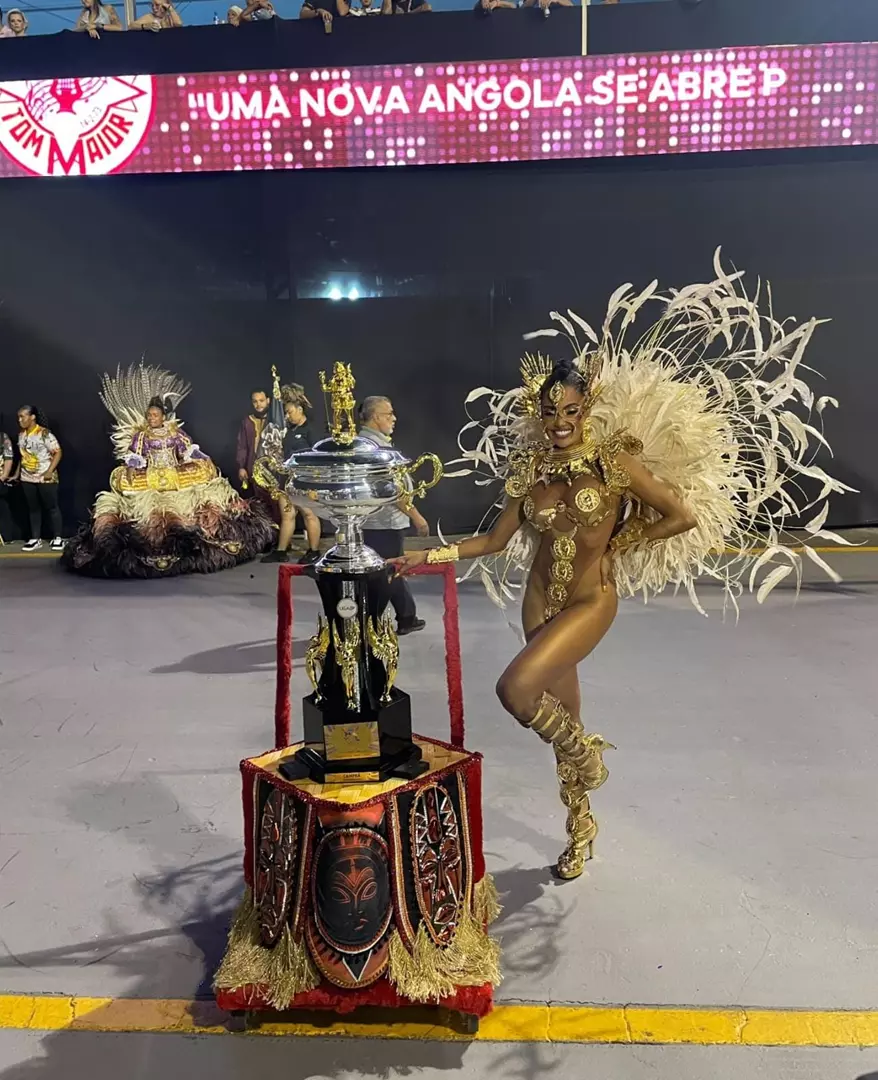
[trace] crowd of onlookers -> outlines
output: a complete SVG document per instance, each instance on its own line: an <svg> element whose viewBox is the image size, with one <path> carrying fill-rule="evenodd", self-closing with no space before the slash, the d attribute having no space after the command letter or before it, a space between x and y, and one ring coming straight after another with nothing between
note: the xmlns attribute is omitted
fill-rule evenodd
<svg viewBox="0 0 878 1080"><path fill-rule="evenodd" d="M303 0L299 15L301 19L322 19L327 32L336 18L376 15L423 14L432 10L429 0ZM81 0L82 10L73 28L77 32L87 33L93 38L99 38L102 32L120 32L126 29L113 5L99 0ZM151 0L149 11L129 24L127 29L157 31L182 27L184 22L171 0ZM276 18L277 14L271 0L248 0L245 6L233 5L228 8L224 22L235 27L250 22ZM547 14L553 6L575 7L580 0L475 0L475 10L488 14L497 9L536 8ZM10 8L4 17L0 9L0 39L28 36L28 19L20 8ZM613 4L620 0L592 0L596 3Z"/></svg>
<svg viewBox="0 0 878 1080"><path fill-rule="evenodd" d="M240 424L236 446L237 479L245 496L261 499L278 519L277 548L265 557L263 562L287 562L298 516L302 518L308 547L300 562L311 564L319 557L321 526L311 507L281 489L272 492L257 478L256 463L270 452L266 447L268 429L278 434L282 444L276 450L285 462L294 454L310 449L322 436L309 425L310 402L301 384L290 384L281 388L282 420L272 414L272 398L266 385L252 390L249 411ZM17 410L18 433L16 442L0 428L0 542L12 540L16 534L10 503L21 496L29 530L23 551L33 553L44 547L44 537L49 537L52 551L63 551L65 544L58 495L62 447L38 407L28 403ZM429 524L416 507L399 504L378 509L364 523L364 541L384 558L401 557L406 533L412 528L421 536L429 535ZM384 449L392 448L397 419L391 399L381 394L366 397L358 407L358 436L365 444ZM422 629L425 622L418 617L414 599L402 576L391 584L390 602L396 613L398 634L406 634Z"/></svg>
<svg viewBox="0 0 878 1080"><path fill-rule="evenodd" d="M102 32L120 32L126 30L114 5L98 0L81 0L82 10L73 27L74 31L87 33L93 38L99 38ZM172 0L151 0L149 11L129 24L127 30L157 31L182 27L184 23ZM252 21L258 21L275 17L276 13L270 0L250 0L245 6L233 5L229 7L225 22L235 26ZM7 11L5 19L0 9L0 38L25 37L28 33L29 26L27 18L20 9L14 8Z"/></svg>

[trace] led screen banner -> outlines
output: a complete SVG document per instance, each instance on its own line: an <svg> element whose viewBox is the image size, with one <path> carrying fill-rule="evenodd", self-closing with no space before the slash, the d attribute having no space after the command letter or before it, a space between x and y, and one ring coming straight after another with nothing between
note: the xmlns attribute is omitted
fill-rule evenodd
<svg viewBox="0 0 878 1080"><path fill-rule="evenodd" d="M878 142L875 107L878 43L732 49L719 51L356 68L109 77L0 82L0 176L53 176L470 163L852 145Z"/></svg>

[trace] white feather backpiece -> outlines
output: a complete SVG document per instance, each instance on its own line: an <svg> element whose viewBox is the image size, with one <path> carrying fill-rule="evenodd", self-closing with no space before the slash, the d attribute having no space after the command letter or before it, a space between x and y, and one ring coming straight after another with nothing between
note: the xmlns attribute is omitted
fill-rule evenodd
<svg viewBox="0 0 878 1080"><path fill-rule="evenodd" d="M112 434L114 449L119 460L124 460L135 432L144 425L145 415L151 399L158 397L165 401L169 419L176 419L175 412L180 403L190 392L190 385L172 373L155 366L145 366L142 361L123 370L119 365L115 377L105 373L102 379L101 400L116 422Z"/></svg>
<svg viewBox="0 0 878 1080"><path fill-rule="evenodd" d="M699 523L694 530L650 547L625 549L615 560L616 585L622 597L639 593L646 600L670 585L685 588L696 610L706 615L695 590L698 577L712 579L722 584L725 598L738 614L738 598L747 586L761 602L781 580L793 573L800 584L803 556L810 559L834 580L840 578L808 543L819 539L848 543L825 529L829 495L853 490L813 463L819 446L830 449L818 422L825 407L839 404L833 397L816 399L804 376L803 354L818 324L815 318L801 324L774 319L769 286L758 286L752 298L742 286L742 273L726 274L718 249L714 260L715 280L660 294L655 281L640 293L625 284L612 295L600 336L574 312L550 314L560 328L538 331L527 338L567 336L580 362L597 352L602 359L597 377L602 390L591 413L597 441L623 429L643 442L642 461L655 475L675 489ZM534 436L517 407L523 390L497 392L483 386L469 394L467 407L477 400L487 404L487 419L471 419L460 432L461 467L448 475L478 474L477 485L503 480L509 450ZM536 551L537 533L524 525L504 555L477 562L465 576L478 573L495 602L510 598ZM648 305L661 305L661 313L646 332L635 338L632 328L639 313ZM789 526L811 512L804 543L792 537ZM478 431L476 447L466 445Z"/></svg>

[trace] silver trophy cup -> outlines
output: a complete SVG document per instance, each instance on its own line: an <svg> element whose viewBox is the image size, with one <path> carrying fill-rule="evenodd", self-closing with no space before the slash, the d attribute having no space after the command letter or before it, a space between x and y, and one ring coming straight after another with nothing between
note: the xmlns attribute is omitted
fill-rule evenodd
<svg viewBox="0 0 878 1080"><path fill-rule="evenodd" d="M318 572L363 573L383 568L384 560L363 541L363 527L365 520L376 511L393 504L408 506L438 482L442 475L441 461L433 454L424 454L413 463L397 450L378 446L366 438L356 437L347 443L331 437L317 443L312 449L294 454L285 463L284 469L289 478L286 486L287 494L294 503L310 508L319 516L330 520L336 528L336 542L315 565ZM415 482L411 474L428 463L434 471L429 479Z"/></svg>

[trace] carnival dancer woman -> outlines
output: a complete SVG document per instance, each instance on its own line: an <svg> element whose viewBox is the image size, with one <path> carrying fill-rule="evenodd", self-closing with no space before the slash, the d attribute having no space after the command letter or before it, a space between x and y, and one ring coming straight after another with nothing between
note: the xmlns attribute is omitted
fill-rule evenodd
<svg viewBox="0 0 878 1080"><path fill-rule="evenodd" d="M103 402L117 421L113 438L120 465L110 476L110 490L99 495L91 519L68 544L62 563L70 570L98 577L162 577L194 572L207 573L225 569L253 558L271 542L271 523L261 507L243 501L209 458L184 431L174 412L190 387L162 369L138 366L104 379Z"/></svg>
<svg viewBox="0 0 878 1080"><path fill-rule="evenodd" d="M504 709L554 747L562 800L567 808L567 845L556 866L560 878L580 876L598 830L588 795L608 777L601 753L610 746L600 735L584 733L576 665L592 652L614 621L619 595L656 594L669 582L685 587L699 612L695 577L716 578L736 609L745 570L752 590L759 570L774 563L757 590L760 603L787 574L801 572L802 552L838 579L810 546L793 550L784 543L788 520L817 505L817 513L804 527L812 537L841 539L823 529L829 492L850 490L813 463L809 448L814 439L826 443L821 431L791 411L791 404L820 413L834 398L814 399L798 368L817 320L792 328L763 313L738 284L741 275L725 275L716 254L716 281L660 296L654 283L638 296L626 285L613 295L601 338L581 318L554 314L574 346L574 358L553 363L540 356L524 358L522 388L513 392L474 391L468 400L488 398L490 416L463 429L484 428L477 448L464 452L465 471L480 471L505 482L498 515L486 532L453 545L409 554L393 563L403 572L421 564L471 559L495 600L511 594L509 569L526 572L522 614L526 644L500 677L496 690ZM653 299L665 309L645 335L629 346L625 337L639 309ZM821 485L810 502L800 495L802 479ZM726 559L727 546L743 553ZM577 327L590 344L580 346Z"/></svg>
<svg viewBox="0 0 878 1080"><path fill-rule="evenodd" d="M540 453L521 457L506 483L507 503L491 531L446 548L406 555L405 567L457 558L473 559L502 553L526 520L542 534L523 597L522 622L527 644L502 674L496 690L503 707L523 726L532 729L555 748L564 803L569 807L568 844L557 865L558 875L567 879L581 875L598 827L588 805L588 791L602 784L608 774L601 757L608 744L598 735L585 735L581 720L577 665L591 653L614 622L618 601L612 573L612 547L631 542L657 542L695 528L695 520L674 491L651 474L634 456L639 448L636 440L623 436L599 447L593 436L588 414L592 399L591 388L571 360L556 363L540 389L539 408L545 444ZM630 526L612 537L619 521L623 495L654 511L655 517L646 528Z"/></svg>

